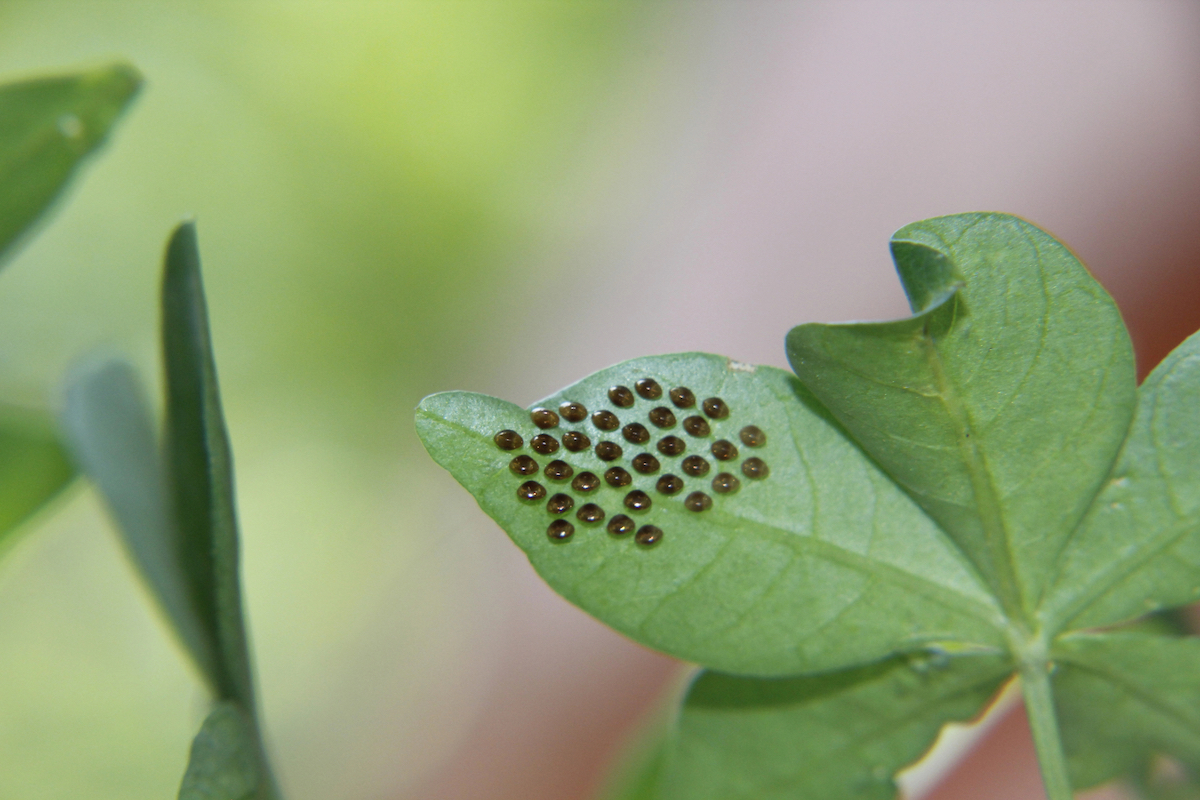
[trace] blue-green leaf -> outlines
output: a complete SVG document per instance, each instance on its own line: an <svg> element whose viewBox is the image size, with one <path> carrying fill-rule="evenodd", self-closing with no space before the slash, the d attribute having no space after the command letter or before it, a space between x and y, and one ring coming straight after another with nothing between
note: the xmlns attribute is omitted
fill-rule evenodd
<svg viewBox="0 0 1200 800"><path fill-rule="evenodd" d="M216 703L193 742L188 765L178 795L179 800L251 800L256 797L261 781L257 736L252 718L235 703L223 701Z"/></svg>

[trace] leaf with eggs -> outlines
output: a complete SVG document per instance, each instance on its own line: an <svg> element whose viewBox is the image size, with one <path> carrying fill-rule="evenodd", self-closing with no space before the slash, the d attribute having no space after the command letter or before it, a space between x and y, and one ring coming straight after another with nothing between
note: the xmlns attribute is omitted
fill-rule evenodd
<svg viewBox="0 0 1200 800"><path fill-rule="evenodd" d="M841 668L927 647L996 649L1003 647L999 608L947 535L848 436L794 376L780 369L745 365L711 354L689 353L636 359L596 373L526 409L500 399L460 391L425 397L417 411L417 430L430 454L464 486L524 551L537 571L556 591L614 628L651 647L734 674L783 675ZM588 448L572 452L560 443L572 431L588 437ZM589 503L604 512L604 521L585 522L576 515ZM600 479L588 492L571 484L583 474ZM579 404L588 416L581 416L566 404Z"/></svg>

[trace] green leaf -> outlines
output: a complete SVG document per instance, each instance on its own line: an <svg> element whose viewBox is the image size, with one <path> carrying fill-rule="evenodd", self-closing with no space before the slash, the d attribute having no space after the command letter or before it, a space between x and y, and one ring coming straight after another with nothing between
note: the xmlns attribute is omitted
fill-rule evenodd
<svg viewBox="0 0 1200 800"><path fill-rule="evenodd" d="M433 458L456 477L526 553L536 570L559 593L613 627L650 646L728 672L758 675L796 674L856 664L935 644L947 647L1003 647L998 609L951 543L924 513L854 445L793 377L783 370L739 364L718 356L692 353L632 360L597 373L543 401L551 409L566 401L581 403L590 411L613 410L624 424L638 420L654 432L652 440L639 446L587 420L550 429L557 442L568 429L583 432L594 446L573 454L564 446L550 457L532 450L535 427L527 410L484 395L454 392L429 396L418 406L417 430ZM518 488L528 477L514 475L509 466L516 455L533 456L543 469L554 459L598 476L617 463L633 477L629 487L578 491L571 482L536 476L550 494L567 493L576 505L565 517L576 529L569 541L550 540L548 503L518 500ZM704 413L697 408L674 408L675 425L660 429L647 420L649 410L671 402L638 398L628 411L608 400L607 389L649 377L666 387L688 387L700 398L721 397L731 410L725 419L707 418L708 435L686 433L683 418ZM582 523L574 514L588 501L600 505L609 520L622 513L663 531L660 543L644 548L629 534L614 537L602 524ZM663 467L653 475L639 475L630 461L642 451L656 455ZM503 429L518 431L526 444L516 451L501 450L492 438ZM740 490L727 495L713 491L714 475L725 471L739 478ZM648 511L629 511L622 502L631 490L643 490L654 503ZM668 433L685 440L686 454L667 456L654 447ZM600 460L593 447L600 441L619 442L625 453L612 463ZM716 440L731 441L742 452L732 461L720 461L710 451ZM747 447L738 436L746 425L759 426L767 441L760 448ZM707 511L688 511L683 501L693 490L707 493L713 504ZM684 472L682 459L697 454L708 464L708 474L696 478ZM683 491L666 496L655 485L668 472L684 479ZM765 460L770 474L757 480L741 470L751 455Z"/></svg>
<svg viewBox="0 0 1200 800"><path fill-rule="evenodd" d="M944 723L974 717L1012 672L1012 661L1002 656L976 657L926 656L922 654L897 658L852 670L808 677L766 680L731 677L706 671L692 687L684 703L673 748L662 781L661 800L790 800L794 798L895 798L894 775L928 751Z"/></svg>
<svg viewBox="0 0 1200 800"><path fill-rule="evenodd" d="M1078 787L1086 787L1140 770L1156 753L1176 757L1195 771L1200 765L1200 639L1128 633L1064 635L1052 650L1056 666L1053 681L1063 740L1073 778Z"/></svg>
<svg viewBox="0 0 1200 800"><path fill-rule="evenodd" d="M252 718L234 703L226 701L216 703L193 742L189 761L178 796L180 800L248 800L255 797L261 781L257 737Z"/></svg>
<svg viewBox="0 0 1200 800"><path fill-rule="evenodd" d="M892 239L892 253L916 316L886 323L798 326L787 337L788 359L803 382L859 442L951 535L1001 601L1011 619L1028 619L1052 576L1056 558L1104 480L1125 435L1134 406L1134 364L1129 339L1112 300L1065 247L1044 232L1014 217L998 214L968 214L923 221L900 229Z"/></svg>
<svg viewBox="0 0 1200 800"><path fill-rule="evenodd" d="M0 406L0 551L12 537L22 523L59 493L73 478L74 470L48 422L40 416L19 409Z"/></svg>
<svg viewBox="0 0 1200 800"><path fill-rule="evenodd" d="M1051 625L1090 628L1126 620L1155 609L1186 604L1200 598L1200 333L1182 343L1152 372L1139 390L1137 413L1120 458L1064 555L1062 571L1042 613Z"/></svg>
<svg viewBox="0 0 1200 800"><path fill-rule="evenodd" d="M82 160L102 144L110 129L137 91L142 79L135 69L125 64L115 64L101 68L63 76L32 79L0 86L0 260L4 257L22 232L53 202Z"/></svg>
<svg viewBox="0 0 1200 800"><path fill-rule="evenodd" d="M178 636L212 688L219 684L214 633L204 623L183 562L184 556L171 514L165 471L154 431L155 425L134 369L122 361L107 361L78 370L69 382L62 422L65 437L76 461L98 488L117 524L128 553L151 588Z"/></svg>

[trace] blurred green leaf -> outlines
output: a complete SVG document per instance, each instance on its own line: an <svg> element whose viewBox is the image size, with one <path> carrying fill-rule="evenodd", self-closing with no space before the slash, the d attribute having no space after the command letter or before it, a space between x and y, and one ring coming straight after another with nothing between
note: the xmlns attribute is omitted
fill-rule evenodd
<svg viewBox="0 0 1200 800"><path fill-rule="evenodd" d="M1028 618L1055 573L1057 558L1106 477L1125 436L1136 400L1132 346L1114 302L1068 249L1045 232L1010 215L984 213L942 217L908 225L892 236L892 253L915 315L895 322L796 326L787 337L787 356L798 376L869 454L934 517L975 566L1013 620Z"/></svg>
<svg viewBox="0 0 1200 800"><path fill-rule="evenodd" d="M1012 672L1013 664L1006 656L951 657L940 654L912 654L864 667L809 677L781 679L753 679L703 672L687 694L661 781L660 800L790 800L794 798L895 798L894 775L930 749L944 723L975 717Z"/></svg>
<svg viewBox="0 0 1200 800"><path fill-rule="evenodd" d="M101 68L69 75L31 79L0 86L0 261L20 235L53 202L83 158L102 144L110 129L140 87L141 75L127 64L115 64Z"/></svg>
<svg viewBox="0 0 1200 800"><path fill-rule="evenodd" d="M625 448L620 458L604 462L591 447L570 453L566 445L548 457L532 449L539 431L524 408L487 396L452 391L430 396L417 409L417 430L433 459L449 470L524 550L539 573L559 593L613 627L650 646L731 673L761 675L809 672L861 663L941 641L1003 647L999 611L964 560L928 516L847 438L794 377L783 370L732 363L720 356L693 353L636 359L594 374L539 403L554 410L564 401L580 403L593 412L613 410L622 424L640 422L655 435L640 446L587 420L545 431L566 442L564 430L578 429L595 443L610 439ZM578 505L564 516L576 526L567 542L549 539L546 528L555 518L545 498L533 503L518 498L518 487L528 478L509 470L514 456L533 458L543 468L557 458L574 472L599 476L619 465L632 479L620 489L606 484L588 493L543 474L545 494L567 493ZM627 411L609 400L608 387L633 383L651 377L665 387L689 387L699 399L720 396L731 410L725 418L706 418L699 408L675 408L673 423L662 429L649 420L648 411L671 401L637 398ZM575 517L583 503L597 503L610 520L622 513L663 530L661 541L649 549ZM503 451L492 439L502 428L519 432L526 444L517 450ZM631 462L643 450L660 459L662 468L643 476ZM649 511L630 511L622 502L636 489L654 498ZM765 444L750 448L739 438L742 427L755 424L765 433ZM726 471L741 483L737 491L723 495L713 488L715 476ZM723 439L741 450L736 458L725 462L712 455L713 444ZM742 471L748 457L761 457L770 473L755 480ZM667 434L682 439L686 451L669 456L655 446ZM710 496L710 510L690 511L684 501L695 490ZM656 483L665 473L680 477L684 488L669 496ZM705 474L689 475L683 459L698 456ZM703 432L688 433L684 418L700 414Z"/></svg>
<svg viewBox="0 0 1200 800"><path fill-rule="evenodd" d="M109 361L78 370L69 382L62 421L65 437L77 463L98 488L118 526L127 549L207 682L215 690L219 683L212 633L204 626L182 562L184 557L171 515L171 505L153 419L134 369L123 362Z"/></svg>
<svg viewBox="0 0 1200 800"><path fill-rule="evenodd" d="M7 542L22 522L46 503L70 482L75 472L47 420L22 410L0 407L0 549Z"/></svg>
<svg viewBox="0 0 1200 800"><path fill-rule="evenodd" d="M1193 637L1166 637L1136 633L1111 633L1065 635L1056 643L1053 654L1057 668L1053 677L1062 735L1075 785L1086 787L1138 771L1157 754L1171 754L1195 772L1200 769L1200 639Z"/></svg>
<svg viewBox="0 0 1200 800"><path fill-rule="evenodd" d="M224 701L216 703L193 742L188 765L178 796L180 800L247 800L254 798L260 783L259 759L257 740L253 722L236 703Z"/></svg>

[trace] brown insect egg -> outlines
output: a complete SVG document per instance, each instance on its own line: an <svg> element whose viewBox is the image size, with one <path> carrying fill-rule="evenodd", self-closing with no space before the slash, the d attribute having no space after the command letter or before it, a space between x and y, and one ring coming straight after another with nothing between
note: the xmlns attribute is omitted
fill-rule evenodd
<svg viewBox="0 0 1200 800"><path fill-rule="evenodd" d="M527 481L518 488L517 493L518 498L523 500L534 501L540 500L545 497L546 491L544 487L535 481Z"/></svg>
<svg viewBox="0 0 1200 800"><path fill-rule="evenodd" d="M704 413L710 418L715 419L722 419L728 416L729 409L726 403L720 398L712 397L703 401L702 405Z"/></svg>
<svg viewBox="0 0 1200 800"><path fill-rule="evenodd" d="M621 488L629 485L632 481L632 476L624 469L620 467L613 467L606 471L604 477L606 482L611 486L617 488Z"/></svg>
<svg viewBox="0 0 1200 800"><path fill-rule="evenodd" d="M568 451L575 452L580 452L587 449L591 444L590 439L583 433L576 431L570 431L562 434L562 444Z"/></svg>
<svg viewBox="0 0 1200 800"><path fill-rule="evenodd" d="M660 477L656 484L656 489L661 493L668 495L674 495L681 491L685 484L682 479L672 474L667 474Z"/></svg>
<svg viewBox="0 0 1200 800"><path fill-rule="evenodd" d="M582 493L589 493L600 487L600 479L593 473L585 471L578 474L572 481L572 488Z"/></svg>
<svg viewBox="0 0 1200 800"><path fill-rule="evenodd" d="M639 423L635 422L626 425L622 429L622 434L627 441L637 444L643 444L650 440L649 430Z"/></svg>
<svg viewBox="0 0 1200 800"><path fill-rule="evenodd" d="M657 445L659 452L668 456L676 456L682 454L686 449L686 445L684 441L678 437L674 436L667 436L660 440Z"/></svg>
<svg viewBox="0 0 1200 800"><path fill-rule="evenodd" d="M663 394L661 386L654 380L650 378L645 378L636 382L635 387L638 394L642 397L649 400L654 400L660 398Z"/></svg>
<svg viewBox="0 0 1200 800"><path fill-rule="evenodd" d="M601 430L608 431L616 430L620 425L619 419L613 412L606 410L598 410L591 415L592 422L595 427Z"/></svg>
<svg viewBox="0 0 1200 800"><path fill-rule="evenodd" d="M694 393L689 389L685 387L675 387L670 390L669 395L672 402L677 408L690 408L694 406L696 401Z"/></svg>
<svg viewBox="0 0 1200 800"><path fill-rule="evenodd" d="M601 441L595 447L595 453L598 458L604 461L611 461L620 458L623 453L621 446L613 442L607 441Z"/></svg>
<svg viewBox="0 0 1200 800"><path fill-rule="evenodd" d="M741 468L744 475L752 479L761 479L767 477L769 473L768 465L761 459L757 457L751 457L744 461Z"/></svg>
<svg viewBox="0 0 1200 800"><path fill-rule="evenodd" d="M607 526L608 532L615 536L621 536L626 535L634 531L636 524L629 516L623 514L619 514L611 518Z"/></svg>
<svg viewBox="0 0 1200 800"><path fill-rule="evenodd" d="M706 437L710 435L711 430L708 422L703 417L697 416L689 416L684 421L683 426L687 433L695 437Z"/></svg>
<svg viewBox="0 0 1200 800"><path fill-rule="evenodd" d="M643 453L636 456L632 459L632 465L635 470L642 474L653 474L659 471L661 465L657 458L648 453Z"/></svg>
<svg viewBox="0 0 1200 800"><path fill-rule="evenodd" d="M684 501L684 506L689 510L695 512L701 512L709 509L712 505L712 500L705 492L695 491L687 496Z"/></svg>
<svg viewBox="0 0 1200 800"><path fill-rule="evenodd" d="M650 508L652 503L650 496L646 492L639 490L633 490L625 496L624 503L627 508L637 511L642 511Z"/></svg>
<svg viewBox="0 0 1200 800"><path fill-rule="evenodd" d="M659 528L653 525L645 525L640 528L635 535L635 541L642 546L649 547L658 543L663 538L663 531Z"/></svg>
<svg viewBox="0 0 1200 800"><path fill-rule="evenodd" d="M625 386L618 385L611 387L608 391L608 398L614 405L623 408L630 408L634 403L635 399L633 393Z"/></svg>
<svg viewBox="0 0 1200 800"><path fill-rule="evenodd" d="M702 457L695 454L684 459L681 463L681 468L685 473L694 477L700 477L706 475L710 469L710 464Z"/></svg>
<svg viewBox="0 0 1200 800"><path fill-rule="evenodd" d="M538 462L529 456L525 455L519 455L511 461L509 466L511 471L515 474L520 475L531 475L536 474L539 470Z"/></svg>
<svg viewBox="0 0 1200 800"><path fill-rule="evenodd" d="M720 494L728 494L736 492L740 486L740 481L733 474L723 472L715 476L712 482L712 487L714 491Z"/></svg>
<svg viewBox="0 0 1200 800"><path fill-rule="evenodd" d="M550 497L547 503L547 510L552 514L556 515L563 514L571 510L574 505L573 499L567 494L559 493Z"/></svg>
<svg viewBox="0 0 1200 800"><path fill-rule="evenodd" d="M509 451L517 449L523 446L523 439L518 433L512 430L507 429L499 432L494 436L494 441L498 447L504 450Z"/></svg>
<svg viewBox="0 0 1200 800"><path fill-rule="evenodd" d="M735 445L726 440L718 440L712 444L711 451L713 456L719 460L726 461L734 459L738 456L738 451Z"/></svg>
<svg viewBox="0 0 1200 800"><path fill-rule="evenodd" d="M543 433L535 436L531 439L530 444L531 449L544 455L549 455L555 452L559 449L559 443L553 436Z"/></svg>
<svg viewBox="0 0 1200 800"><path fill-rule="evenodd" d="M586 523L597 523L601 521L605 518L605 513L601 507L593 503L587 503L577 511L576 515L579 520Z"/></svg>
<svg viewBox="0 0 1200 800"><path fill-rule="evenodd" d="M547 529L547 536L553 541L564 541L570 538L574 532L574 526L566 520L560 519L556 519L550 523Z"/></svg>
<svg viewBox="0 0 1200 800"><path fill-rule="evenodd" d="M574 473L573 467L561 460L555 460L547 464L543 473L549 480L562 481L571 478Z"/></svg>
<svg viewBox="0 0 1200 800"><path fill-rule="evenodd" d="M763 446L766 442L766 434L759 428L753 425L749 425L742 428L739 434L740 439L746 446L755 448Z"/></svg>
<svg viewBox="0 0 1200 800"><path fill-rule="evenodd" d="M559 412L562 417L567 420L575 423L580 422L587 418L588 412L585 406L579 403L569 401L565 401L559 405Z"/></svg>
<svg viewBox="0 0 1200 800"><path fill-rule="evenodd" d="M532 421L538 428L545 429L549 429L558 426L559 422L558 414L549 409L539 407L534 409L529 413Z"/></svg>
<svg viewBox="0 0 1200 800"><path fill-rule="evenodd" d="M668 407L660 406L651 410L648 414L649 421L657 427L662 428L668 428L673 427L676 423L676 419L674 414Z"/></svg>

